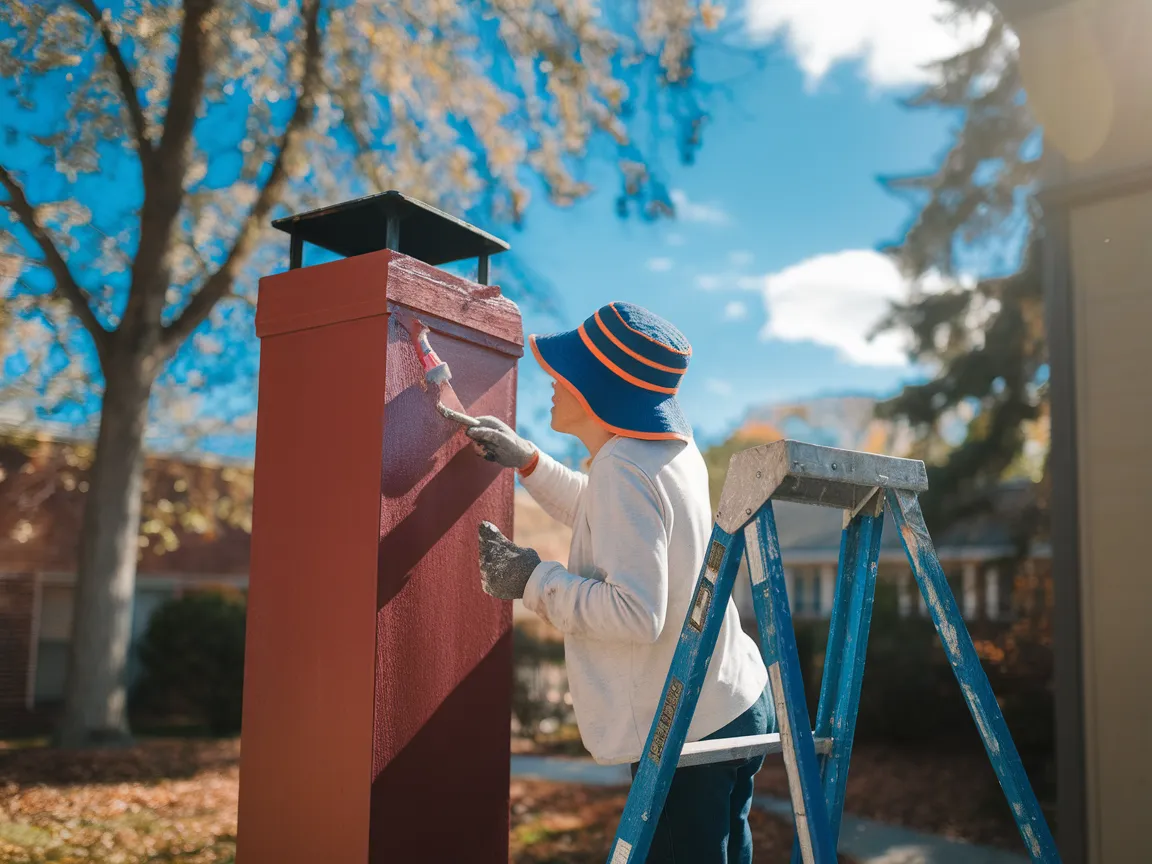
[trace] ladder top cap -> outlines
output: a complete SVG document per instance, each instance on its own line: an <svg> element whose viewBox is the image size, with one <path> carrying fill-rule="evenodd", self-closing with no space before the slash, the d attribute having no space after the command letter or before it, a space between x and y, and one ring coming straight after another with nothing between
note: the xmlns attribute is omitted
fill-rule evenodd
<svg viewBox="0 0 1152 864"><path fill-rule="evenodd" d="M727 533L735 533L770 499L781 500L858 511L877 490L898 489L922 493L929 488L923 461L829 447L792 440L783 440L741 451L732 457L720 501L716 521Z"/></svg>
<svg viewBox="0 0 1152 864"><path fill-rule="evenodd" d="M399 247L396 251L434 266L460 260L499 253L509 249L508 243L468 223L419 200L393 190L273 220L273 227L308 243L346 257L379 251L386 248L386 224L391 217L400 220Z"/></svg>

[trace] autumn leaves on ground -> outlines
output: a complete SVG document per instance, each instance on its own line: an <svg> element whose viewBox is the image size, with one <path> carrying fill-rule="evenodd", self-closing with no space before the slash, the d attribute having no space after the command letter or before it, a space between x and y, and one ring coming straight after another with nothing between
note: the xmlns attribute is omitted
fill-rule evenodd
<svg viewBox="0 0 1152 864"><path fill-rule="evenodd" d="M92 864L225 864L234 860L239 766L239 742L157 740L124 750L78 756L45 748L0 749L0 861L16 864ZM988 807L988 763L958 752L949 758L917 759L901 752L861 749L849 779L848 812L927 831L1013 848L1018 841L1006 807ZM515 780L512 785L511 864L582 864L603 861L624 803L626 790ZM752 821L758 862L787 862L793 832L788 821L754 812ZM788 795L784 768L777 760L768 762L757 783L762 793L778 797Z"/></svg>
<svg viewBox="0 0 1152 864"><path fill-rule="evenodd" d="M85 862L215 864L234 860L238 779L239 742L204 742L154 741L132 749L78 757L42 748L0 751L0 861L25 864ZM603 861L625 801L625 791L541 782L512 782L511 861L517 864L589 864ZM758 861L785 861L792 827L778 819L755 813L753 821Z"/></svg>
<svg viewBox="0 0 1152 864"><path fill-rule="evenodd" d="M127 749L77 756L68 752L39 748L0 751L0 861L22 864L28 862L134 864L161 862L200 864L232 861L235 848L239 742L158 741Z"/></svg>

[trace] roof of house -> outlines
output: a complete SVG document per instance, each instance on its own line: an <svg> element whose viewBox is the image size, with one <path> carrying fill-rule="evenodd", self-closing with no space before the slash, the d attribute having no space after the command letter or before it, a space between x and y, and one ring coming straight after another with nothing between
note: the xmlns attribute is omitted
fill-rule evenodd
<svg viewBox="0 0 1152 864"><path fill-rule="evenodd" d="M1011 554L1015 547L1012 532L1012 517L1031 501L1033 485L1029 483L1005 483L997 492L994 509L960 520L938 533L933 533L931 525L927 526L938 552L956 554L981 550L990 557ZM786 553L826 553L835 556L839 550L842 531L843 510L780 501L774 502L773 507L781 549ZM886 507L882 540L883 551L902 552L902 545L890 512Z"/></svg>

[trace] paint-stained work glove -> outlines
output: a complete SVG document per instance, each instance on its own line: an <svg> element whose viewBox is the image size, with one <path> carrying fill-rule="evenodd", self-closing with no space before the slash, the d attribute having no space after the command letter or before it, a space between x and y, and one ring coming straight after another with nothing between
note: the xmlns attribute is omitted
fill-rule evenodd
<svg viewBox="0 0 1152 864"><path fill-rule="evenodd" d="M508 468L523 469L532 462L537 453L537 447L529 441L521 437L507 425L497 418L489 415L476 418L479 424L466 430L467 436L476 442L481 449L485 458Z"/></svg>
<svg viewBox="0 0 1152 864"><path fill-rule="evenodd" d="M482 587L486 594L504 600L522 599L526 585L541 559L534 550L517 546L510 541L491 523L484 521L479 525L479 556Z"/></svg>

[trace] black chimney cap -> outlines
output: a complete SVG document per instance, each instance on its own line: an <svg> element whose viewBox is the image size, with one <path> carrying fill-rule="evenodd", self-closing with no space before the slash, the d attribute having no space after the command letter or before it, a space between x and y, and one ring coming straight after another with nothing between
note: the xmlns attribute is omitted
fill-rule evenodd
<svg viewBox="0 0 1152 864"><path fill-rule="evenodd" d="M293 242L292 267L300 267L299 252L304 241L345 257L375 252L388 248L435 266L476 256L482 259L481 269L487 271L487 256L510 249L508 243L436 208L396 191L388 191L274 220L272 226L290 235Z"/></svg>

